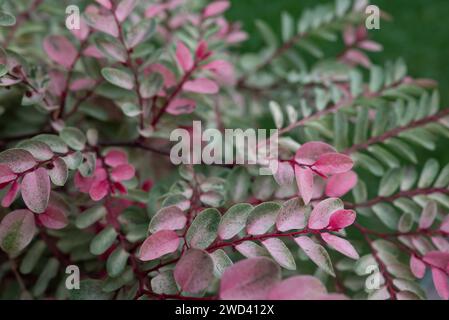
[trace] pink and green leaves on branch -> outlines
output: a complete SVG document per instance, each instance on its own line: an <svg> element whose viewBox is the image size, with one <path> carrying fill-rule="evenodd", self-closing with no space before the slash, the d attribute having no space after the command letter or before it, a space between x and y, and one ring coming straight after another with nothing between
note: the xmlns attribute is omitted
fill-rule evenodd
<svg viewBox="0 0 449 320"><path fill-rule="evenodd" d="M59 136L45 134L36 136L32 139L23 141L17 144L17 148L4 151L0 153L0 189L9 188L2 201L2 207L10 207L20 193L25 204L29 209L35 213L42 214L47 210L51 192L51 184L58 186L64 186L68 178L68 169L76 170L81 164L82 155L79 151L83 151L86 145L86 138L82 132L76 128L66 127L61 131Z"/></svg>
<svg viewBox="0 0 449 320"><path fill-rule="evenodd" d="M364 298L425 299L422 281L432 279L436 293L443 299L449 299L449 191L449 165L441 168L436 160L425 161L421 147L437 154L440 137L448 139L448 110L440 110L440 97L433 81L408 77L406 66L401 60L376 67L366 53L379 51L383 47L370 39L364 25L366 0L344 0L308 11L297 19L287 12L281 16L280 39L267 23L256 22L266 46L253 53L229 48L247 38L238 22L230 22L222 15L230 8L231 0L200 1L196 4L181 0L156 0L149 2L130 0L95 0L87 4L80 18L80 28L69 31L39 8L28 9L31 13L0 16L5 28L4 50L0 50L0 85L4 93L0 109L0 200L0 256L0 270L4 271L0 291L8 296L25 297L28 290L35 299L67 298L66 291L57 289L65 278L64 266L79 265L81 286L69 294L73 299L287 299L291 300ZM190 121L200 119L206 129L256 128L270 112L278 132L279 155L273 158L273 176L261 176L257 166L235 162L180 166L178 173L170 160L170 131L179 128L191 128ZM343 41L343 51L333 58L320 49L321 41ZM366 285L379 279L379 289L368 289ZM41 30L29 37L30 25ZM22 100L22 107L9 99L16 96ZM64 9L54 0L56 11Z"/></svg>
<svg viewBox="0 0 449 320"><path fill-rule="evenodd" d="M117 193L122 194L126 194L127 190L123 183L125 181L132 179L135 175L135 167L128 163L128 158L125 152L118 150L112 150L107 152L105 156L101 159L96 159L93 164L95 168L91 174L86 174L81 171L78 171L75 176L75 184L81 192L88 193L92 200L99 201L108 195Z"/></svg>
<svg viewBox="0 0 449 320"><path fill-rule="evenodd" d="M342 196L352 189L357 184L357 175L351 170L353 166L353 161L349 156L339 153L331 146L322 142L309 142L302 145L296 152L295 156L290 161L280 161L274 173L275 180L281 185L288 185L294 179L296 179L299 194L306 205L312 200L316 187L315 180L317 177L328 180L325 191L327 196Z"/></svg>

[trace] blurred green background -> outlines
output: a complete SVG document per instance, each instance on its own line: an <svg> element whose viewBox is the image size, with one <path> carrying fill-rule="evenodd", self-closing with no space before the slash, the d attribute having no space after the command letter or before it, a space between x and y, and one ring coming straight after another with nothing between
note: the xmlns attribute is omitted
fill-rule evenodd
<svg viewBox="0 0 449 320"><path fill-rule="evenodd" d="M371 3L379 6L381 10L385 11L393 17L393 21L382 21L380 30L371 31L371 37L384 45L384 51L379 54L370 55L374 63L382 64L387 60L403 57L407 63L410 75L420 78L431 78L437 80L440 85L443 106L449 105L449 0L372 0ZM297 19L305 8L312 7L322 3L329 3L333 0L232 0L232 6L227 15L230 20L242 22L244 28L250 35L250 39L243 44L243 50L248 51L254 51L262 47L263 43L254 23L256 19L264 20L280 34L280 15L285 10Z"/></svg>

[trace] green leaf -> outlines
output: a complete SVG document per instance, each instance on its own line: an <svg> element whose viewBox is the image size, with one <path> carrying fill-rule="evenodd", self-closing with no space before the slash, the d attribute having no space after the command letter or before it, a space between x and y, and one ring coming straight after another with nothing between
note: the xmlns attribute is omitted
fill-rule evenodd
<svg viewBox="0 0 449 320"><path fill-rule="evenodd" d="M45 291L49 285L50 281L57 276L58 270L60 264L58 260L55 258L50 258L47 262L40 274L33 288L33 295L37 296L41 296Z"/></svg>
<svg viewBox="0 0 449 320"><path fill-rule="evenodd" d="M282 33L282 38L284 42L285 42L289 41L292 36L293 38L294 32L294 20L292 16L288 13L287 12L283 12L281 17L282 29L281 27Z"/></svg>
<svg viewBox="0 0 449 320"><path fill-rule="evenodd" d="M72 127L66 127L60 132L60 136L63 141L70 147L75 150L80 151L84 149L87 141L87 139L84 133L80 130L76 128Z"/></svg>
<svg viewBox="0 0 449 320"><path fill-rule="evenodd" d="M261 20L256 20L255 23L257 29L258 29L267 45L272 48L276 48L278 45L278 40L276 36L269 25L263 21Z"/></svg>
<svg viewBox="0 0 449 320"><path fill-rule="evenodd" d="M120 275L114 278L110 277L109 276L103 284L102 289L105 292L111 292L116 291L134 280L134 273L132 269L133 268L129 268Z"/></svg>
<svg viewBox="0 0 449 320"><path fill-rule="evenodd" d="M330 257L328 253L324 247L318 244L306 236L301 236L294 239L295 241L309 258L321 269L335 278L335 274Z"/></svg>
<svg viewBox="0 0 449 320"><path fill-rule="evenodd" d="M236 246L235 249L240 253L247 258L252 258L262 256L270 256L269 252L263 247L260 246L254 242L250 241L244 241Z"/></svg>
<svg viewBox="0 0 449 320"><path fill-rule="evenodd" d="M247 223L247 230L248 234L253 235L260 235L266 233L270 228L274 226L277 216L281 208L281 205L275 202L266 202L257 206L249 213Z"/></svg>
<svg viewBox="0 0 449 320"><path fill-rule="evenodd" d="M334 117L334 145L337 150L344 150L348 145L348 129L349 129L347 116L342 112L337 112Z"/></svg>
<svg viewBox="0 0 449 320"><path fill-rule="evenodd" d="M370 152L377 158L391 168L398 168L400 167L400 163L398 159L391 153L385 149L377 145L373 145L373 146L368 147L368 151Z"/></svg>
<svg viewBox="0 0 449 320"><path fill-rule="evenodd" d="M18 144L17 143L17 148L23 149L31 153L36 160L41 161L46 161L52 159L54 155L53 151L50 148L46 143L40 141L34 140L26 140Z"/></svg>
<svg viewBox="0 0 449 320"><path fill-rule="evenodd" d="M221 239L226 240L232 238L245 228L247 220L248 215L253 210L253 206L249 204L241 203L243 204L236 204L227 210L227 211L222 217L218 229L218 234Z"/></svg>
<svg viewBox="0 0 449 320"><path fill-rule="evenodd" d="M214 263L214 273L215 277L220 278L223 274L226 268L232 265L233 263L231 259L229 257L225 252L225 251L221 249L217 249L219 250L216 250L212 253L210 255Z"/></svg>
<svg viewBox="0 0 449 320"><path fill-rule="evenodd" d="M111 245L115 242L117 236L117 232L115 231L113 227L108 227L104 229L93 238L90 244L90 252L95 255L100 255L107 251Z"/></svg>
<svg viewBox="0 0 449 320"><path fill-rule="evenodd" d="M11 212L4 217L0 224L0 247L7 253L12 256L14 256L27 247L33 238L36 230L34 215L28 210L16 210Z"/></svg>
<svg viewBox="0 0 449 320"><path fill-rule="evenodd" d="M65 161L61 158L57 158L52 162L53 167L47 171L53 184L57 186L64 186L68 178L68 169Z"/></svg>
<svg viewBox="0 0 449 320"><path fill-rule="evenodd" d="M283 113L280 106L277 102L273 101L270 101L269 106L276 128L278 129L282 128L284 122L284 118Z"/></svg>
<svg viewBox="0 0 449 320"><path fill-rule="evenodd" d="M416 154L412 148L408 145L400 140L395 138L393 138L386 141L386 145L390 146L392 151L393 150L397 153L405 158L414 164L416 164L418 161Z"/></svg>
<svg viewBox="0 0 449 320"><path fill-rule="evenodd" d="M211 245L216 238L221 217L220 212L216 209L211 208L204 210L197 215L188 230L186 236L186 241L191 247L195 248L204 249Z"/></svg>
<svg viewBox="0 0 449 320"><path fill-rule="evenodd" d="M369 117L368 119L369 113L369 109L366 107L360 107L357 111L357 116L355 125L354 144L359 144L367 140L368 133Z"/></svg>
<svg viewBox="0 0 449 320"><path fill-rule="evenodd" d="M372 207L372 208L374 212L381 221L389 228L393 230L396 230L398 225L399 219L399 217L397 211L389 204L384 203L380 203Z"/></svg>
<svg viewBox="0 0 449 320"><path fill-rule="evenodd" d="M134 87L134 80L131 74L130 73L119 69L111 68L102 68L101 72L104 78L109 82L117 86L128 90L132 90Z"/></svg>
<svg viewBox="0 0 449 320"><path fill-rule="evenodd" d="M288 270L296 270L296 264L294 258L292 254L285 244L280 239L276 238L272 238L261 241L262 245L266 248L276 262L282 267Z"/></svg>
<svg viewBox="0 0 449 320"><path fill-rule="evenodd" d="M381 67L377 66L373 66L370 71L370 79L369 88L371 92L379 92L381 88L382 90L384 78L383 70Z"/></svg>
<svg viewBox="0 0 449 320"><path fill-rule="evenodd" d="M107 293L102 290L102 280L85 279L85 280L80 281L80 289L76 290L70 290L70 300L108 300L113 297L113 293Z"/></svg>
<svg viewBox="0 0 449 320"><path fill-rule="evenodd" d="M23 274L28 274L32 272L47 247L47 245L42 241L36 241L27 251L21 262L20 267L20 272Z"/></svg>
<svg viewBox="0 0 449 320"><path fill-rule="evenodd" d="M434 187L439 188L444 188L448 186L449 184L449 164L447 164L441 171L434 185Z"/></svg>
<svg viewBox="0 0 449 320"><path fill-rule="evenodd" d="M78 169L80 173L83 177L89 177L93 175L96 165L96 154L92 152L87 152L89 153L84 153L84 155L82 163L79 167Z"/></svg>
<svg viewBox="0 0 449 320"><path fill-rule="evenodd" d="M413 226L413 221L414 217L412 213L408 212L407 212L403 214L399 220L398 226L398 230L403 233L411 231L411 230Z"/></svg>
<svg viewBox="0 0 449 320"><path fill-rule="evenodd" d="M32 138L32 140L40 141L48 145L53 152L58 153L64 154L68 152L69 150L67 145L59 136L48 134L42 134Z"/></svg>
<svg viewBox="0 0 449 320"><path fill-rule="evenodd" d="M352 97L356 97L360 96L363 91L363 78L362 74L358 71L352 69L349 75L350 77L350 89Z"/></svg>
<svg viewBox="0 0 449 320"><path fill-rule="evenodd" d="M406 191L411 189L414 185L415 184L418 177L417 171L416 171L415 167L408 166L410 167L404 167L403 170L401 185L400 187L401 191Z"/></svg>
<svg viewBox="0 0 449 320"><path fill-rule="evenodd" d="M85 211L81 214L77 216L75 223L76 227L80 229L84 229L92 225L101 219L106 216L107 212L106 208L103 206L96 206L91 208L90 208Z"/></svg>
<svg viewBox="0 0 449 320"><path fill-rule="evenodd" d="M151 279L151 287L154 293L159 294L174 294L178 293L178 287L174 278L173 272L172 270L168 270L160 273L158 275Z"/></svg>
<svg viewBox="0 0 449 320"><path fill-rule="evenodd" d="M366 169L376 176L382 176L384 173L384 169L380 163L375 159L367 155L359 153L352 155L352 157L356 162L357 165Z"/></svg>
<svg viewBox="0 0 449 320"><path fill-rule="evenodd" d="M16 18L11 14L6 12L0 11L0 26L5 27L12 26L16 24Z"/></svg>
<svg viewBox="0 0 449 320"><path fill-rule="evenodd" d="M146 99L155 96L161 89L165 80L163 78L159 73L155 72L144 78L140 85L140 87L139 91L142 97Z"/></svg>
<svg viewBox="0 0 449 320"><path fill-rule="evenodd" d="M113 251L109 256L106 263L106 268L109 276L112 277L116 277L120 275L125 269L129 255L130 254L121 247L119 247Z"/></svg>
<svg viewBox="0 0 449 320"><path fill-rule="evenodd" d="M244 202L248 195L250 184L251 186L250 176L246 169L241 166L237 166L230 172L227 178L227 182L226 189L230 199L233 203Z"/></svg>
<svg viewBox="0 0 449 320"><path fill-rule="evenodd" d="M431 186L438 174L440 169L440 166L437 160L433 159L428 159L430 160L427 160L422 171L420 178L418 182L418 188L426 188Z"/></svg>
<svg viewBox="0 0 449 320"><path fill-rule="evenodd" d="M401 173L402 173L401 169L391 169L383 176L380 182L379 191L378 193L380 197L381 196L386 197L391 195L399 188L401 180Z"/></svg>

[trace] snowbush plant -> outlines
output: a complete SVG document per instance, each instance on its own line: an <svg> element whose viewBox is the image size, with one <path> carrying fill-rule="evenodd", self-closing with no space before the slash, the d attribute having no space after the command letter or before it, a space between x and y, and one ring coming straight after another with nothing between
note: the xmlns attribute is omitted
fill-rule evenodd
<svg viewBox="0 0 449 320"><path fill-rule="evenodd" d="M0 218L0 298L115 299L426 299L435 290L442 299L449 299L449 215L449 166L428 156L445 150L440 142L449 139L449 109L441 108L435 81L411 77L402 59L375 66L369 57L383 47L370 39L365 26L367 0L341 0L304 11L300 17L282 14L282 35L277 35L264 21L255 21L266 44L258 53L243 53L236 48L249 37L238 24L229 22L223 15L231 4L226 0L208 1L175 0L165 1L112 0L76 1L77 7L66 16L66 0L3 0L0 15L1 34L0 69ZM174 166L170 160L170 133L179 127L189 130L196 119L206 128L278 128L279 148L278 169L272 177L259 175L258 165L232 164ZM424 285L424 277L431 278L434 286Z"/></svg>

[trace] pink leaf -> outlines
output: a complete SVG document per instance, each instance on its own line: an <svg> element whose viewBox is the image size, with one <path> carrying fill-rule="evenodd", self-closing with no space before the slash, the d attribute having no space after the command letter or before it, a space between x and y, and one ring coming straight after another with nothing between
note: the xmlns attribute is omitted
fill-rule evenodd
<svg viewBox="0 0 449 320"><path fill-rule="evenodd" d="M328 233L322 233L321 236L322 238L326 243L337 251L345 255L350 258L357 260L360 258L359 255L350 242L345 239L336 236Z"/></svg>
<svg viewBox="0 0 449 320"><path fill-rule="evenodd" d="M165 11L166 7L166 5L162 4L156 4L152 5L145 10L145 17L150 18L152 18L159 15L161 13Z"/></svg>
<svg viewBox="0 0 449 320"><path fill-rule="evenodd" d="M313 194L313 187L314 183L313 174L311 170L307 168L301 168L300 166L296 165L295 164L294 168L297 186L298 186L299 193L303 200L306 205L309 203L312 198Z"/></svg>
<svg viewBox="0 0 449 320"><path fill-rule="evenodd" d="M440 297L445 300L449 300L449 287L447 274L439 269L435 268L432 268L432 276L434 285Z"/></svg>
<svg viewBox="0 0 449 320"><path fill-rule="evenodd" d="M325 248L308 237L306 236L301 236L294 239L294 240L309 258L320 268L327 273L335 277L335 273L329 256Z"/></svg>
<svg viewBox="0 0 449 320"><path fill-rule="evenodd" d="M75 37L79 40L82 41L86 40L88 36L90 31L89 27L85 21L84 18L80 18L80 28L78 29L74 29L70 30Z"/></svg>
<svg viewBox="0 0 449 320"><path fill-rule="evenodd" d="M275 238L271 238L260 241L261 243L268 251L274 260L282 267L288 270L296 270L296 264L294 258L289 250L282 240Z"/></svg>
<svg viewBox="0 0 449 320"><path fill-rule="evenodd" d="M47 208L49 200L51 188L50 183L50 179L48 173L46 169L41 167L36 170L26 174L22 181L21 187L21 191L22 197L27 207L32 211L38 213L43 213Z"/></svg>
<svg viewBox="0 0 449 320"><path fill-rule="evenodd" d="M4 207L8 207L13 203L17 196L20 190L20 184L16 181L11 184L10 188L4 197L1 204L3 208Z"/></svg>
<svg viewBox="0 0 449 320"><path fill-rule="evenodd" d="M176 52L176 56L177 60L183 71L188 71L192 69L194 64L194 63L192 55L190 51L183 42L179 41L177 45Z"/></svg>
<svg viewBox="0 0 449 320"><path fill-rule="evenodd" d="M25 248L32 240L36 231L35 220L33 214L28 210L15 210L4 217L0 224L0 246L3 250L12 255L15 255Z"/></svg>
<svg viewBox="0 0 449 320"><path fill-rule="evenodd" d="M449 264L449 253L447 252L434 251L430 251L423 257L423 261L435 267L445 270Z"/></svg>
<svg viewBox="0 0 449 320"><path fill-rule="evenodd" d="M431 227L438 213L438 208L436 202L433 201L429 201L425 207L421 215L419 223L419 228L422 229L427 229Z"/></svg>
<svg viewBox="0 0 449 320"><path fill-rule="evenodd" d="M152 64L145 70L145 74L147 72L157 72L162 75L162 76L164 80L164 88L168 88L172 87L176 85L176 78L172 71L168 69L168 68L161 64Z"/></svg>
<svg viewBox="0 0 449 320"><path fill-rule="evenodd" d="M354 49L350 49L344 54L343 59L348 62L357 65L361 65L367 68L371 67L371 62L369 58L366 54L359 50Z"/></svg>
<svg viewBox="0 0 449 320"><path fill-rule="evenodd" d="M253 235L260 235L266 233L275 223L278 214L280 210L280 205L275 202L266 202L259 205L252 209L248 216L246 229L248 234Z"/></svg>
<svg viewBox="0 0 449 320"><path fill-rule="evenodd" d="M77 51L73 44L63 36L53 35L54 36L49 36L45 38L44 43L44 48L46 52L50 59L59 64L69 69L74 63L77 56Z"/></svg>
<svg viewBox="0 0 449 320"><path fill-rule="evenodd" d="M169 114L175 115L188 114L192 113L195 110L196 106L196 101L195 101L191 99L182 98L178 98L180 99L175 99L171 101L166 110Z"/></svg>
<svg viewBox="0 0 449 320"><path fill-rule="evenodd" d="M186 91L203 94L214 94L218 93L219 89L218 85L213 81L209 79L204 78L200 78L194 80L188 81L183 85L183 89Z"/></svg>
<svg viewBox="0 0 449 320"><path fill-rule="evenodd" d="M128 164L123 164L116 167L112 169L111 176L112 180L117 182L126 181L132 179L135 175L135 169L132 165Z"/></svg>
<svg viewBox="0 0 449 320"><path fill-rule="evenodd" d="M327 290L320 280L312 276L304 275L306 276L297 276L289 278L278 283L273 286L270 291L268 295L268 300L317 300L323 295L327 294Z"/></svg>
<svg viewBox="0 0 449 320"><path fill-rule="evenodd" d="M129 15L137 4L137 0L122 0L118 5L116 10L115 12L117 19L119 22L123 22Z"/></svg>
<svg viewBox="0 0 449 320"><path fill-rule="evenodd" d="M353 167L353 163L352 159L348 156L342 154L336 153L326 153L328 154L321 155L318 159L313 166L316 170L325 175L330 175L342 173L349 171Z"/></svg>
<svg viewBox="0 0 449 320"><path fill-rule="evenodd" d="M74 177L74 183L76 187L77 187L79 191L84 193L88 193L94 181L94 177L84 177L78 172L77 171Z"/></svg>
<svg viewBox="0 0 449 320"><path fill-rule="evenodd" d="M443 221L440 226L440 230L444 232L449 233L449 214Z"/></svg>
<svg viewBox="0 0 449 320"><path fill-rule="evenodd" d="M126 153L122 151L118 150L111 150L106 154L105 159L105 163L109 166L114 168L124 164L128 164L128 158Z"/></svg>
<svg viewBox="0 0 449 320"><path fill-rule="evenodd" d="M179 237L174 231L168 230L162 230L149 236L143 243L140 249L139 254L139 259L143 261L148 261L157 259L167 254L175 252L178 248L180 241Z"/></svg>
<svg viewBox="0 0 449 320"><path fill-rule="evenodd" d="M295 176L294 171L294 170L291 164L287 162L283 162L279 161L278 163L277 161L277 169L274 173L274 178L279 185L281 186L290 185L293 181Z"/></svg>
<svg viewBox="0 0 449 320"><path fill-rule="evenodd" d="M56 229L54 230L63 229L68 223L68 219L64 211L57 207L58 206L49 205L46 211L38 216L38 220L46 227L50 229Z"/></svg>
<svg viewBox="0 0 449 320"><path fill-rule="evenodd" d="M219 15L226 11L230 6L230 5L229 1L223 1L225 0L221 1L215 1L210 4L204 9L203 14L203 18L207 18Z"/></svg>
<svg viewBox="0 0 449 320"><path fill-rule="evenodd" d="M174 272L174 278L183 291L191 293L199 293L206 289L210 284L214 277L213 272L214 268L214 264L212 259L207 252L197 249L191 249L184 254L176 265Z"/></svg>
<svg viewBox="0 0 449 320"><path fill-rule="evenodd" d="M195 55L197 60L203 60L207 58L210 54L210 53L208 50L208 45L206 41L202 40L199 44L196 50Z"/></svg>
<svg viewBox="0 0 449 320"><path fill-rule="evenodd" d="M152 219L149 226L149 231L152 233L162 230L178 230L183 229L187 221L186 215L184 213L180 208L175 205L172 206L166 207L159 210L156 214Z"/></svg>
<svg viewBox="0 0 449 320"><path fill-rule="evenodd" d="M70 90L73 91L78 91L82 90L91 89L95 84L95 80L94 80L90 78L81 78L74 80L70 85Z"/></svg>
<svg viewBox="0 0 449 320"><path fill-rule="evenodd" d="M17 177L17 176L7 165L1 164L0 165L0 185L6 183L10 182L16 179Z"/></svg>
<svg viewBox="0 0 449 320"><path fill-rule="evenodd" d="M328 228L332 230L339 230L353 224L356 218L356 214L355 211L351 210L346 210L342 209L344 210L339 210L333 213L330 218L329 220L329 224Z"/></svg>
<svg viewBox="0 0 449 320"><path fill-rule="evenodd" d="M294 198L285 202L278 215L276 222L276 226L279 231L283 232L296 229L301 229L305 228L307 223L306 216L310 212L308 207L303 204L299 198Z"/></svg>
<svg viewBox="0 0 449 320"><path fill-rule="evenodd" d="M258 257L240 261L230 267L226 268L221 280L219 296L224 300L262 300L267 298L272 286L279 282L281 278L281 274L279 266L273 260L263 257Z"/></svg>
<svg viewBox="0 0 449 320"><path fill-rule="evenodd" d="M358 44L359 48L364 49L368 51L374 52L378 52L383 50L383 46L380 44L376 42L370 40L366 40L364 41L363 41Z"/></svg>
<svg viewBox="0 0 449 320"><path fill-rule="evenodd" d="M295 160L300 164L309 166L314 164L318 159L322 155L328 153L334 153L337 151L333 147L325 143L321 142L309 142L302 145L297 151L295 155Z"/></svg>
<svg viewBox="0 0 449 320"><path fill-rule="evenodd" d="M349 25L349 26L345 28L343 35L344 42L347 47L352 46L355 42L357 38L356 32L355 28L351 25Z"/></svg>
<svg viewBox="0 0 449 320"><path fill-rule="evenodd" d="M86 15L87 22L92 28L110 35L116 38L119 36L119 30L117 26L116 22L114 18L111 14L105 15L100 15L99 13L95 12L88 12L84 15Z"/></svg>
<svg viewBox="0 0 449 320"><path fill-rule="evenodd" d="M5 165L14 173L22 173L31 169L37 164L31 153L25 150L21 149L9 149L0 153L0 164Z"/></svg>
<svg viewBox="0 0 449 320"><path fill-rule="evenodd" d="M334 175L328 179L327 186L326 184L325 194L330 197L342 197L356 186L358 179L357 174L353 171L349 171L344 173Z"/></svg>
<svg viewBox="0 0 449 320"><path fill-rule="evenodd" d="M203 66L202 69L206 70L210 70L212 72L216 74L218 80L221 81L226 84L232 85L235 81L235 73L234 68L230 62L223 60L215 60Z"/></svg>
<svg viewBox="0 0 449 320"><path fill-rule="evenodd" d="M426 269L426 267L425 263L420 260L422 259L420 259L414 255L412 255L410 261L410 268L413 274L416 278L421 279L424 277Z"/></svg>
<svg viewBox="0 0 449 320"><path fill-rule="evenodd" d="M98 180L93 182L89 191L89 194L92 200L96 201L100 201L102 199L108 194L109 190L109 184L107 180Z"/></svg>
<svg viewBox="0 0 449 320"><path fill-rule="evenodd" d="M325 200L324 200L317 204L314 208L309 218L308 227L312 229L320 230L325 228L329 226L330 220L332 215L339 210L343 209L343 204L341 200L336 198L330 198Z"/></svg>

